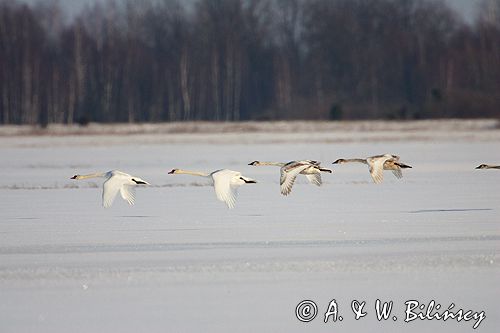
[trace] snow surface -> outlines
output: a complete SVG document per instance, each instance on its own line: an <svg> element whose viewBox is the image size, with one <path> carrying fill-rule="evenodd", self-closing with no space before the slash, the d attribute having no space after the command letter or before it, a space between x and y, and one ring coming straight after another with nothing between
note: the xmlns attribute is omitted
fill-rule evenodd
<svg viewBox="0 0 500 333"><path fill-rule="evenodd" d="M433 299L445 309L453 302L456 309L485 311L486 316L476 332L497 332L500 325L499 288L500 258L500 170L473 170L480 163L500 164L499 130L470 131L470 135L459 131L395 130L388 135L385 131L322 131L308 136L307 130L290 133L181 133L128 135L46 136L3 136L0 143L0 332L427 332L471 332L474 321L404 321L405 301L414 299L426 304ZM136 205L130 208L120 197L107 211L100 206L100 180L70 181L72 175L117 169L139 176L155 185L150 188L138 188ZM280 196L278 168L247 166L253 160L285 161L304 158L320 160L335 173L323 175L324 185L320 189L299 178L290 197ZM260 181L240 188L236 209L226 209L203 178L166 174L170 169L181 168L207 171L228 167ZM388 152L400 155L403 162L413 166L400 181L386 171L384 184L373 185L365 165L330 165L337 158L361 157ZM295 316L295 306L304 299L315 300L320 311L311 323L300 322ZM375 300L394 301L394 320L377 321L374 309ZM332 298L337 301L343 321L323 323L323 316ZM356 321L350 307L352 300L366 301L367 316Z"/></svg>

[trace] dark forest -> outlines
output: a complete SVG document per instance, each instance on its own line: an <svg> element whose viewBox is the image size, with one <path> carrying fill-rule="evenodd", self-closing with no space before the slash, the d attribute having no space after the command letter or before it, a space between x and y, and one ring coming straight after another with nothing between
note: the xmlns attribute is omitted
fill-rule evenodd
<svg viewBox="0 0 500 333"><path fill-rule="evenodd" d="M420 0L200 0L189 2L166 0L115 2L100 3L85 9L73 19L68 19L56 1L48 1L32 7L10 0L0 0L0 124L32 124L106 122L151 122L204 120L217 121L310 119L315 120L459 118L500 117L500 0L483 0L474 21L468 24L443 2Z"/></svg>

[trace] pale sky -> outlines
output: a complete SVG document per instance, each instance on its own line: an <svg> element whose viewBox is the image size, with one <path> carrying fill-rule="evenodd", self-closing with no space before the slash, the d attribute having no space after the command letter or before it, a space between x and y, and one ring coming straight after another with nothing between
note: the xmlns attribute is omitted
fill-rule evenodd
<svg viewBox="0 0 500 333"><path fill-rule="evenodd" d="M480 0L444 0L449 4L460 13L461 13L468 22L472 21L475 15L475 10ZM58 0L68 12L68 13L73 14L77 13L87 4L92 4L101 1L106 1L104 0ZM18 0L20 1L32 4L43 0ZM117 2L122 2L125 0L114 0Z"/></svg>

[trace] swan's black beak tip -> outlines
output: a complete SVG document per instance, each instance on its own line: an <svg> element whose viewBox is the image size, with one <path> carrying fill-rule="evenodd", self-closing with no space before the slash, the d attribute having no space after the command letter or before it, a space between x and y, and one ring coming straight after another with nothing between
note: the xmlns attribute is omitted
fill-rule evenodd
<svg viewBox="0 0 500 333"><path fill-rule="evenodd" d="M167 173L170 174L174 174L176 170L177 169L174 169L169 172Z"/></svg>
<svg viewBox="0 0 500 333"><path fill-rule="evenodd" d="M77 177L77 175L74 175L74 176L69 179L76 179Z"/></svg>

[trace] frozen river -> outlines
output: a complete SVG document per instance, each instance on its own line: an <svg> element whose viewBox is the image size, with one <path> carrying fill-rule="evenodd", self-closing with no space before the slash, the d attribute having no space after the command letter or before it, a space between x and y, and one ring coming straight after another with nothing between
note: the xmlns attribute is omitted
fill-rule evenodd
<svg viewBox="0 0 500 333"><path fill-rule="evenodd" d="M485 314L476 332L497 332L500 325L500 273L500 170L473 170L480 163L500 164L500 137L494 129L483 135L440 133L439 138L416 131L397 141L397 132L388 136L364 133L367 139L356 140L356 133L319 133L309 142L305 132L281 135L265 133L117 135L65 136L0 136L0 332L195 332L471 332L478 321L471 314ZM101 208L101 180L71 181L71 175L116 169L139 176L155 186L138 189L136 205L131 207L118 197L111 209ZM287 161L295 159L316 159L335 171L324 175L321 189L299 178L289 198L279 195L279 168L247 166L253 160ZM237 170L260 183L240 188L236 209L228 210L202 178L166 174L172 167L206 171L222 168ZM364 157L388 152L400 155L402 161L413 166L400 181L387 171L383 185L372 184L366 165L331 165L338 158ZM406 302L412 299L426 306L433 300L441 305L440 314L454 304L450 311L471 310L469 320L415 320L405 323ZM309 323L296 319L296 306L303 300L315 301L318 316ZM377 321L375 300L395 302L389 319ZM323 322L329 303L335 299L340 320ZM365 302L366 316L355 321L351 301Z"/></svg>

